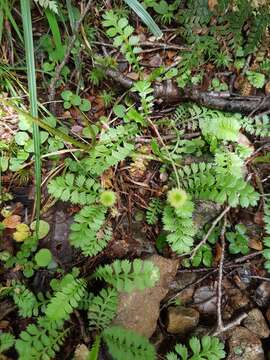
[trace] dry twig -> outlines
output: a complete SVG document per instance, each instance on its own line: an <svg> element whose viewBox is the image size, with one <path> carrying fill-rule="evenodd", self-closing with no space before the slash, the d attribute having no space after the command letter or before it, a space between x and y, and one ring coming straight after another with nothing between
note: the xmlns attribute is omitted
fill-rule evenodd
<svg viewBox="0 0 270 360"><path fill-rule="evenodd" d="M223 329L224 327L222 317L222 289L223 269L224 262L225 244L225 236L227 221L226 216L225 214L224 221L220 237L221 241L221 253L219 266L218 275L217 297L217 331Z"/></svg>
<svg viewBox="0 0 270 360"><path fill-rule="evenodd" d="M209 237L213 231L218 222L224 217L231 208L230 206L227 206L221 213L213 222L207 233L199 244L192 250L191 255L191 260L194 257L198 249L204 244L205 244Z"/></svg>

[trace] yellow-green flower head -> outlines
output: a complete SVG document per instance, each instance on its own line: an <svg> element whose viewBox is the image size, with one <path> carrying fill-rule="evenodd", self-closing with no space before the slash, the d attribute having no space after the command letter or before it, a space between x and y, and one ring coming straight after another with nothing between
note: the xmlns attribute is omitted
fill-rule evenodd
<svg viewBox="0 0 270 360"><path fill-rule="evenodd" d="M115 204L116 200L116 196L115 192L107 190L107 191L102 192L100 196L100 200L101 204L107 207L111 207Z"/></svg>
<svg viewBox="0 0 270 360"><path fill-rule="evenodd" d="M186 201L188 196L187 197L187 193L182 189L176 188L172 189L167 193L167 199L170 205L176 209L178 209L182 208Z"/></svg>

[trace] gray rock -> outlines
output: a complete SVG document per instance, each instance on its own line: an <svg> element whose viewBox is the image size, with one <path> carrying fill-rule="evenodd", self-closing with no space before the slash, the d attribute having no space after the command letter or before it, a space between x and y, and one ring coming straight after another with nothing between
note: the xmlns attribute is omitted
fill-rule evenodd
<svg viewBox="0 0 270 360"><path fill-rule="evenodd" d="M235 287L232 287L232 288L228 290L228 300L231 307L235 310L239 310L247 307L250 301L248 297L244 292L239 289Z"/></svg>
<svg viewBox="0 0 270 360"><path fill-rule="evenodd" d="M266 306L270 304L270 282L266 281L263 281L258 287L255 292L254 299L254 300L257 304L257 305L261 307Z"/></svg>
<svg viewBox="0 0 270 360"><path fill-rule="evenodd" d="M176 306L172 307L172 306L167 309L167 320L166 318L167 326L167 331L170 333L175 334L179 334L184 335L189 333L198 325L199 321L199 312L196 310L192 308L187 308L180 306Z"/></svg>
<svg viewBox="0 0 270 360"><path fill-rule="evenodd" d="M177 303L180 305L185 305L191 302L192 301L195 288L194 286L191 286L179 292L176 298L174 299L179 302Z"/></svg>
<svg viewBox="0 0 270 360"><path fill-rule="evenodd" d="M210 335L214 330L214 329L215 328L200 324L190 333L189 337L193 337L193 336L201 338L204 336Z"/></svg>
<svg viewBox="0 0 270 360"><path fill-rule="evenodd" d="M180 291L188 287L198 279L198 275L199 274L190 272L191 273L181 273L177 274L175 278L170 285L170 290L174 292L175 293Z"/></svg>
<svg viewBox="0 0 270 360"><path fill-rule="evenodd" d="M229 340L228 339L229 352L227 360L265 360L262 344L259 338L255 336L252 332L245 328L240 326L238 326L231 332Z"/></svg>
<svg viewBox="0 0 270 360"><path fill-rule="evenodd" d="M216 290L214 287L206 286L202 286L196 290L193 297L194 301L194 305L198 310L201 314L209 316L216 316L216 312L217 312L216 308L217 298L216 294Z"/></svg>
<svg viewBox="0 0 270 360"><path fill-rule="evenodd" d="M266 312L265 315L268 322L269 324L270 322L270 307L268 307Z"/></svg>
<svg viewBox="0 0 270 360"><path fill-rule="evenodd" d="M113 323L134 331L149 338L152 336L156 328L157 322L159 315L160 301L166 296L170 282L173 280L176 274L178 266L178 260L170 260L157 255L153 255L147 259L151 261L160 269L160 278L155 287L141 291L135 291L129 294L125 293L121 293L119 297L119 304L116 317Z"/></svg>
<svg viewBox="0 0 270 360"><path fill-rule="evenodd" d="M205 224L210 223L213 219L217 217L222 210L222 206L213 202L209 201L196 201L196 209L194 212L193 216L193 220L196 225L197 228L202 228Z"/></svg>
<svg viewBox="0 0 270 360"><path fill-rule="evenodd" d="M248 316L243 322L244 326L251 331L260 338L268 338L270 334L270 331L265 319L262 313L259 309L256 308L249 311Z"/></svg>

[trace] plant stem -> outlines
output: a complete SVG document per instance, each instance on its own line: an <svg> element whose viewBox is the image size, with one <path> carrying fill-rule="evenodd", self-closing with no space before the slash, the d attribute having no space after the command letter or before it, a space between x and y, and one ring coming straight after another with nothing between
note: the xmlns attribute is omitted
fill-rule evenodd
<svg viewBox="0 0 270 360"><path fill-rule="evenodd" d="M29 0L21 0L21 7L23 24L24 36L25 50L27 69L28 89L29 93L30 107L30 112L33 117L38 117L38 107L36 85L35 61L34 56L34 51L32 31L31 10L31 5ZM33 123L34 157L35 155L35 204L36 226L36 235L38 240L39 225L40 213L41 189L41 171L40 148L40 138L39 127L37 123Z"/></svg>

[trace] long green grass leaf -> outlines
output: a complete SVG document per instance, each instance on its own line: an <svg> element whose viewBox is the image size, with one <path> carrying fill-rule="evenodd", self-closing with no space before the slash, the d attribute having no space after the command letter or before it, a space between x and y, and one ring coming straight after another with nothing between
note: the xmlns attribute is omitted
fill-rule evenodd
<svg viewBox="0 0 270 360"><path fill-rule="evenodd" d="M61 39L61 35L57 20L56 15L55 13L48 9L46 9L45 12L50 28L50 29L52 33L56 48L59 50L63 48L63 45Z"/></svg>
<svg viewBox="0 0 270 360"><path fill-rule="evenodd" d="M11 24L18 36L21 42L23 42L23 37L17 24L13 16L12 15L11 11L9 5L10 7L10 2L3 0L2 0L3 2L1 6L3 6L3 10L5 14L5 15ZM0 2L1 4L1 0Z"/></svg>
<svg viewBox="0 0 270 360"><path fill-rule="evenodd" d="M4 14L2 4L0 4L0 43L1 45L3 30L4 18Z"/></svg>
<svg viewBox="0 0 270 360"><path fill-rule="evenodd" d="M95 339L94 343L90 352L87 358L87 360L98 360L100 346L101 340L101 336L99 335L97 335Z"/></svg>
<svg viewBox="0 0 270 360"><path fill-rule="evenodd" d="M72 5L71 0L66 0L66 4L68 13L69 20L71 29L72 29L72 32L74 32L76 24L76 19L77 21L74 8Z"/></svg>
<svg viewBox="0 0 270 360"><path fill-rule="evenodd" d="M30 111L33 117L38 118L38 107L36 85L35 61L34 56L34 51L32 30L31 9L31 4L29 0L21 0L21 7L23 23L24 37L26 60L27 69L28 87L30 102ZM35 123L33 123L34 157L35 155L35 195L36 235L38 240L39 226L40 212L41 190L41 170L40 147L40 139L39 126Z"/></svg>
<svg viewBox="0 0 270 360"><path fill-rule="evenodd" d="M140 3L136 0L124 0L126 3L137 15L145 24L153 34L154 36L159 38L163 36L162 32L158 26L150 15Z"/></svg>

